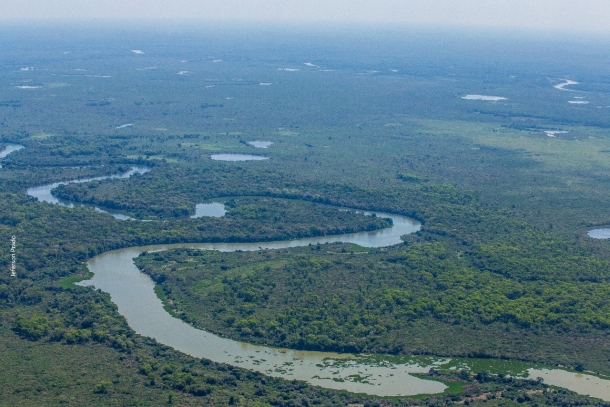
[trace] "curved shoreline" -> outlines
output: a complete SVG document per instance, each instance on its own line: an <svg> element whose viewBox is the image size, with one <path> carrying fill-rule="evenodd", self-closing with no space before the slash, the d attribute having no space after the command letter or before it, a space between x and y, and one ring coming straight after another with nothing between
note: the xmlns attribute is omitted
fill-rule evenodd
<svg viewBox="0 0 610 407"><path fill-rule="evenodd" d="M145 251L158 251L176 248L191 248L203 250L234 251L272 250L336 242L353 243L366 247L385 247L402 243L400 236L421 230L421 223L404 216L375 212L379 216L392 218L393 227L373 231L281 241L246 243L196 243L166 244L126 248L103 253L89 260L86 264L94 277L76 284L83 286L92 286L108 293L131 328L139 334L150 337L185 354L260 372L267 375L292 380L302 380L321 387L380 396L400 396L442 393L446 387L443 383L417 378L409 373L426 373L432 367L448 364L451 358L377 355L357 355L326 352L299 351L245 343L225 338L196 328L169 314L154 291L155 283L135 266L133 259ZM533 377L542 376L547 384L560 386L579 393L610 401L610 381L595 376L578 374L557 368L531 363L531 367L523 371L521 375ZM135 168L128 174L77 180L72 182L85 182L96 179L105 179L129 176L136 172ZM69 206L74 204L57 200L53 202ZM53 183L45 186L49 194Z"/></svg>
<svg viewBox="0 0 610 407"><path fill-rule="evenodd" d="M605 227L607 228L600 228L592 229L587 232L587 234L590 238L597 239L610 239L610 228Z"/></svg>
<svg viewBox="0 0 610 407"><path fill-rule="evenodd" d="M0 152L0 159L4 158L10 154L16 151L18 151L24 148L25 148L25 146L16 144L9 144L1 151ZM0 168L2 168L2 165L0 165Z"/></svg>
<svg viewBox="0 0 610 407"><path fill-rule="evenodd" d="M132 169L122 174L117 174L105 176L93 177L68 181L57 182L40 186L28 188L26 194L39 200L40 201L67 207L72 208L74 207L74 203L57 198L52 195L51 191L61 185L65 185L75 183L82 183L99 180L116 179L121 179L128 178L135 174L143 174L150 171L150 168L142 166L134 166ZM136 220L133 218L116 212L112 212L97 207L99 206L82 204L80 205L88 206L101 213L108 213L117 219L122 220Z"/></svg>
<svg viewBox="0 0 610 407"><path fill-rule="evenodd" d="M297 351L239 342L198 329L167 313L161 301L154 292L154 282L137 268L132 259L143 252L167 250L175 248L191 248L203 250L236 251L271 250L328 243L341 241L374 247L381 247L401 243L400 236L419 230L421 224L406 217L379 213L380 216L393 218L394 226L379 231L271 242L239 243L169 244L127 248L101 254L88 261L87 266L94 275L92 279L78 283L83 286L92 286L108 293L130 325L137 333L154 339L187 354L258 371L271 376L302 380L323 387L384 396L407 395L442 392L446 386L439 382L416 378L408 373L426 373L432 365L422 366L413 363L393 364L365 363L366 357L324 352ZM368 377L364 382L356 379L363 376Z"/></svg>
<svg viewBox="0 0 610 407"><path fill-rule="evenodd" d="M427 373L431 367L441 366L450 362L452 358L378 355L359 355L285 349L236 341L196 328L169 314L154 291L155 283L134 264L133 259L145 251L150 252L168 250L176 248L190 248L202 250L217 250L225 252L240 250L246 251L267 250L306 246L317 240L321 243L340 242L364 245L372 237L361 235L378 234L382 237L373 247L384 247L393 241L387 233L392 227L373 232L365 232L319 238L310 238L285 241L250 243L206 243L166 244L127 248L104 253L95 257L87 262L88 269L94 274L92 279L77 283L82 286L91 286L110 294L111 298L134 331L191 356L229 364L280 378L302 380L321 387L380 396L404 396L422 394L434 394L443 392L446 386L439 382L414 377L409 373ZM546 384L559 386L583 394L610 401L610 381L597 377L534 363L525 363L528 365L517 377L543 377ZM379 216L390 216L397 225L409 218L379 213ZM416 230L420 226L413 221L412 225Z"/></svg>

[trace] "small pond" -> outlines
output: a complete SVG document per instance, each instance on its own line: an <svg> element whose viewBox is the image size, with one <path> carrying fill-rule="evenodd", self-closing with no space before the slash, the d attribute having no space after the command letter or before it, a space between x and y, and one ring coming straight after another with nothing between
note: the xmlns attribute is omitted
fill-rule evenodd
<svg viewBox="0 0 610 407"><path fill-rule="evenodd" d="M196 205L196 210L195 215L191 216L191 218L212 217L223 217L227 211L225 210L225 206L221 203L214 202L212 203L204 203Z"/></svg>
<svg viewBox="0 0 610 407"><path fill-rule="evenodd" d="M266 141L248 141L248 145L249 144L257 148L268 148L274 142Z"/></svg>
<svg viewBox="0 0 610 407"><path fill-rule="evenodd" d="M212 160L223 161L247 161L266 160L270 158L268 157L254 155L237 154L215 154L210 156Z"/></svg>
<svg viewBox="0 0 610 407"><path fill-rule="evenodd" d="M476 100L493 101L506 100L506 98L505 97L493 96L481 95L475 94L472 94L464 96L463 95L462 99L469 100Z"/></svg>

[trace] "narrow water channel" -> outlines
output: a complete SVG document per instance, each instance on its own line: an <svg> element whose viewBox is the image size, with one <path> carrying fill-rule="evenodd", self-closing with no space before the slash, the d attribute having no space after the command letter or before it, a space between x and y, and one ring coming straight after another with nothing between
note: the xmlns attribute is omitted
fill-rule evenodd
<svg viewBox="0 0 610 407"><path fill-rule="evenodd" d="M141 166L136 166L124 173L120 174L105 176L94 177L54 183L44 185L30 188L26 190L27 195L38 199L39 201L74 208L74 203L57 198L52 195L51 191L59 186L74 183L82 183L100 180L115 179L121 179L128 178L135 174L143 174L150 171L150 168ZM100 208L96 206L91 206L97 211L103 213L108 213L117 219L122 220L133 220L133 218L112 210Z"/></svg>
<svg viewBox="0 0 610 407"><path fill-rule="evenodd" d="M19 145L14 145L10 144L0 151L0 159L4 158L10 154L14 152L22 149L26 147ZM2 168L2 165L0 165L0 168Z"/></svg>

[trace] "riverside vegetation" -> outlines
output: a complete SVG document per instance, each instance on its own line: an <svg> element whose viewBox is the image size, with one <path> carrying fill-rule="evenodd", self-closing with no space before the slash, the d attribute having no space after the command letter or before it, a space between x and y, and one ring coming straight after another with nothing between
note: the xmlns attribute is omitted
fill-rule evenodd
<svg viewBox="0 0 610 407"><path fill-rule="evenodd" d="M594 68L607 65L607 53L582 54L584 63L565 63L559 44L531 62L524 54L483 53L492 60L480 66L479 51L507 47L500 39L481 43L459 56L447 44L433 55L412 39L394 49L380 33L378 50L364 53L357 33L340 50L332 43L315 47L295 37L292 51L263 44L271 39L260 33L241 43L230 35L218 44L211 33L183 34L165 40L148 31L131 33L152 46L143 56L121 51L126 37L109 31L103 39L85 31L88 45L35 35L27 40L50 53L21 49L20 37L0 36L7 60L0 68L6 94L0 102L0 145L20 144L26 147L2 159L0 173L0 262L9 265L10 236L17 236L17 278L0 274L0 340L4 346L0 399L7 405L301 405L439 405L462 401L472 404L584 405L602 402L538 383L476 372L433 372L427 377L449 383L447 394L413 398L380 398L316 388L186 356L134 333L105 293L73 285L89 275L82 262L100 253L117 248L157 243L278 240L383 228L388 221L337 210L344 207L399 213L422 221L423 230L396 247L372 250L340 244L247 253L202 252L182 249L142 255L136 263L159 284L158 294L172 300L170 312L201 327L240 340L305 349L515 358L610 374L608 301L610 260L607 242L588 239L586 229L610 223L607 210L610 139L608 112L610 84ZM52 182L123 172L133 165L148 165L152 171L131 178L61 186L53 193L71 201L101 205L150 222L120 221L86 207L66 208L38 202L25 196L25 188ZM246 142L259 139L275 142L264 154L271 159L257 162L220 162L209 159L212 153L259 153ZM574 94L551 87L569 69L584 84L574 90L591 101L590 105L569 105ZM229 210L225 217L190 219L197 202L223 201ZM483 93L508 97L505 102L467 101L461 95ZM211 48L196 51L179 40L195 35ZM325 72L303 66L316 51ZM191 76L174 73L181 60L191 60ZM423 42L439 46L440 34ZM210 54L223 55L221 63L211 63ZM549 138L544 130L568 130ZM415 53L422 56L417 61L403 57ZM300 71L278 71L288 65ZM41 88L20 89L22 83ZM531 51L540 45L523 43Z"/></svg>

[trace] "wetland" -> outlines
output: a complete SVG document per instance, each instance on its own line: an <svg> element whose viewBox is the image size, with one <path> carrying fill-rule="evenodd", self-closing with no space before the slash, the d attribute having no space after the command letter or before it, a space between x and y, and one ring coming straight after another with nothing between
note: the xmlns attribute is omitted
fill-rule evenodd
<svg viewBox="0 0 610 407"><path fill-rule="evenodd" d="M391 30L299 33L288 30L275 33L225 27L176 30L169 36L134 27L123 30L64 27L61 39L45 29L13 31L3 27L0 44L7 62L0 67L0 147L25 146L25 151L2 150L0 177L0 239L14 244L16 277L0 273L0 342L4 350L0 398L9 405L257 405L261 406L463 404L480 405L600 405L607 397L610 316L610 252L603 231L609 223L610 121L605 110L586 107L610 104L607 79L599 75L599 66L609 66L610 56L598 40L578 44L458 33L397 34ZM12 244L0 245L0 263L10 265ZM269 140L266 155L252 155ZM145 166L147 173L126 173Z"/></svg>

